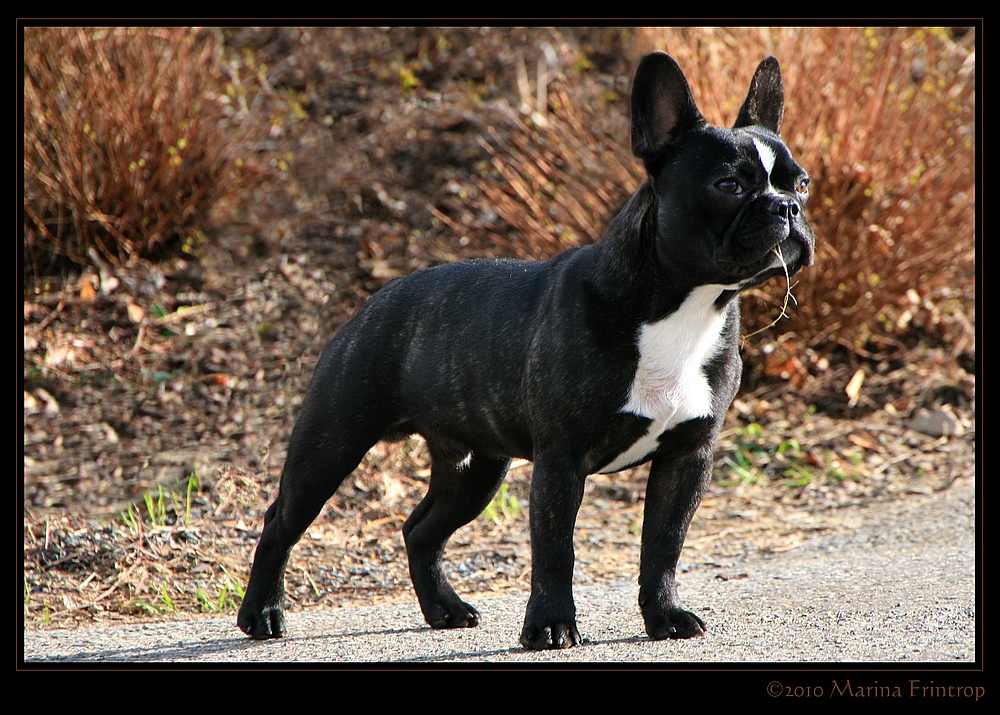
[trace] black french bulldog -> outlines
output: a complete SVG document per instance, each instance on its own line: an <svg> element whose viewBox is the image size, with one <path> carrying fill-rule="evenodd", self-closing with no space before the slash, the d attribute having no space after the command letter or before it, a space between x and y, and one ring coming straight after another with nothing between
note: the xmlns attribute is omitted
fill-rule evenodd
<svg viewBox="0 0 1000 715"><path fill-rule="evenodd" d="M531 587L520 643L535 650L581 644L572 590L574 524L588 474L615 472L650 461L642 537L639 601L649 637L657 639L703 635L704 621L681 607L674 576L687 528L709 481L716 439L739 382L739 291L813 263L815 238L804 212L809 180L779 136L785 96L778 62L771 56L759 64L733 130L709 125L698 110L684 75L672 57L657 52L642 59L632 89L632 149L644 163L649 178L621 209L597 244L566 250L549 261L476 260L435 267L388 283L331 341L319 361L292 435L276 501L268 509L237 625L256 640L284 636L284 570L291 549L341 483L377 441L421 434L433 458L429 491L403 526L412 582L427 622L434 628L476 627L478 611L457 597L439 563L450 534L480 514L498 490L513 456L535 463L530 495Z"/></svg>

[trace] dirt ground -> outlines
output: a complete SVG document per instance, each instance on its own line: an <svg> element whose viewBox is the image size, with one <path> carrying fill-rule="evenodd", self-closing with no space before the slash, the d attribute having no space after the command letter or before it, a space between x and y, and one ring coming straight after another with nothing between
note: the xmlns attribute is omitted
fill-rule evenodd
<svg viewBox="0 0 1000 715"><path fill-rule="evenodd" d="M273 87L307 96L303 119L273 133L271 150L286 151L292 168L254 196L255 212L219 231L203 255L146 263L129 272L94 269L27 284L24 296L23 419L24 627L37 628L236 612L265 508L273 497L286 443L315 361L330 336L388 279L435 263L503 251L477 240L458 240L431 210L461 212L489 155L478 136L467 98L456 99L454 77L477 78L499 96L516 97L516 55L505 47L542 48L553 31L515 28L503 43L483 48L472 31L457 29L436 45L441 75L425 68L419 79L428 91L415 98L382 78L388 56L424 57L429 37L409 29L298 31L268 28L233 30L229 42L266 58ZM854 504L940 490L975 475L975 344L914 339L914 349L890 357L830 351L783 371L785 344L776 330L748 346L745 388L731 411L718 453L716 479L692 526L683 560L727 565L747 551L793 549L816 530L832 529ZM287 576L292 610L411 597L399 527L425 489L428 473L425 446L417 439L374 449L297 547ZM530 571L526 512L530 464L516 463L497 509L457 533L447 553L456 588L465 594L527 588ZM644 469L591 478L578 526L578 582L589 583L637 575ZM628 81L629 58L597 51L591 55L611 84ZM567 31L559 40L586 44L595 37ZM859 390L847 390L859 368L867 377ZM484 213L473 219L487 225L499 219Z"/></svg>

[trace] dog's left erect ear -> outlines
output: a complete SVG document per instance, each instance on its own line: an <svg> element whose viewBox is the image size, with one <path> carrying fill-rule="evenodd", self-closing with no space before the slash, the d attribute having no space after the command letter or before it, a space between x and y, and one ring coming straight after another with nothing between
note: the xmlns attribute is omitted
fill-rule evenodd
<svg viewBox="0 0 1000 715"><path fill-rule="evenodd" d="M758 66L752 79L748 95L738 115L734 127L738 128L755 125L762 126L779 135L783 113L784 91L780 68L777 59L771 56L763 60Z"/></svg>
<svg viewBox="0 0 1000 715"><path fill-rule="evenodd" d="M655 52L644 57L636 71L631 95L632 139L633 153L645 162L648 170L658 160L665 148L675 144L685 133L705 124L705 119L697 107L687 81L675 60L663 52Z"/></svg>

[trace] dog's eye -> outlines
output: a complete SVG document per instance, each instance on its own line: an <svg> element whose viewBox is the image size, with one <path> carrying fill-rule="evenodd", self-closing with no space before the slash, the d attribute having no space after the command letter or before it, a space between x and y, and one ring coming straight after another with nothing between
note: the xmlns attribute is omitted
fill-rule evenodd
<svg viewBox="0 0 1000 715"><path fill-rule="evenodd" d="M735 179L722 179L716 183L716 187L725 193L734 194L740 194L743 192L743 188Z"/></svg>
<svg viewBox="0 0 1000 715"><path fill-rule="evenodd" d="M808 178L802 178L796 187L796 192L800 194L807 194L809 189L808 188L811 180Z"/></svg>

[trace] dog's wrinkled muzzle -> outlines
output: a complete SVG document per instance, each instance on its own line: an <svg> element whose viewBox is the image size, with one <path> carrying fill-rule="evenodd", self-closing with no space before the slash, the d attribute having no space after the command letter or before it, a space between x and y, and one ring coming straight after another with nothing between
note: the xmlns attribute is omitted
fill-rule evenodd
<svg viewBox="0 0 1000 715"><path fill-rule="evenodd" d="M784 237L775 244L775 249L780 251L783 245L797 248L797 266L802 267L812 265L814 261L815 245L815 240L805 220L803 207L796 198L781 194L768 194L757 201L765 201L767 213L776 218L772 218L774 230L784 224ZM793 259L791 255L784 258ZM789 241L796 242L791 245Z"/></svg>

